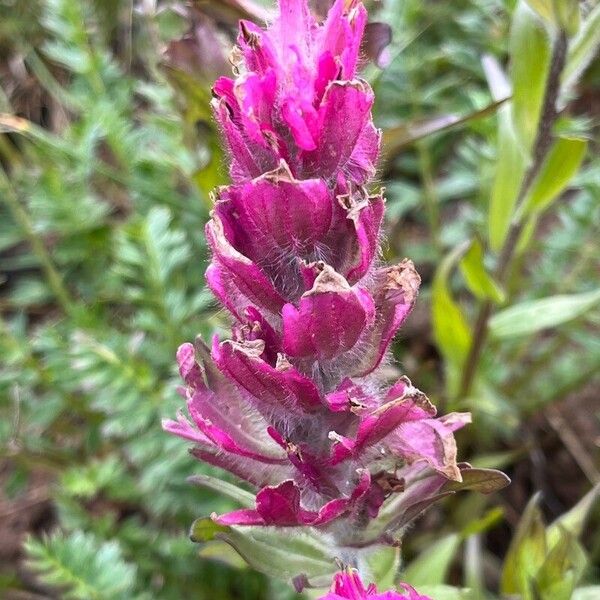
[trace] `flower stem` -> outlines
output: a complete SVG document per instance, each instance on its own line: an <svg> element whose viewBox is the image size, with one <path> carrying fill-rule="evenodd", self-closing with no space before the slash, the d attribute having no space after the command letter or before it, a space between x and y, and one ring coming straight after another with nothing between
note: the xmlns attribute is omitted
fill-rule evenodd
<svg viewBox="0 0 600 600"><path fill-rule="evenodd" d="M565 65L568 44L566 32L560 30L554 43L549 75L547 80L542 112L534 145L532 159L519 191L514 214L518 215L531 185L541 168L553 141L552 129L559 113L556 107L560 86L560 77ZM488 300L481 304L474 328L472 344L466 359L458 395L463 398L470 393L488 334L488 323L493 311L493 304ZM517 246L524 227L524 221L516 216L510 224L508 233L500 253L494 275L500 285L504 285L508 277Z"/></svg>

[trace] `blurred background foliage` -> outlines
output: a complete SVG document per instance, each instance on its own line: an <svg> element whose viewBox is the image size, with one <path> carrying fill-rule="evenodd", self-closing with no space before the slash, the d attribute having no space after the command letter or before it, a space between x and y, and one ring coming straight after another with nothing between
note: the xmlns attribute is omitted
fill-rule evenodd
<svg viewBox="0 0 600 600"><path fill-rule="evenodd" d="M236 506L232 500L193 486L185 478L211 469L192 460L184 443L161 432L159 418L173 415L181 404L173 356L179 343L227 327L227 316L216 309L202 282L207 259L203 230L210 208L210 190L228 178L209 108L211 82L229 69L228 53L239 17L264 21L273 3L247 0L176 2L152 0L0 0L0 337L0 597L11 599L64 598L264 599L293 597L286 586L249 569L224 545L193 546L186 535L193 518ZM580 3L580 24L569 15L572 0L558 0L570 37L553 126L557 139L546 151L527 193L518 194L535 160L535 137L551 63L552 1L474 0L387 0L371 3L371 20L388 24L394 39L382 52L390 30L375 26L366 52L375 56L364 72L377 93L376 120L384 128L385 150L379 177L388 195L386 260L413 257L425 281L418 306L394 346L399 366L443 410L471 410L475 423L459 435L460 457L477 465L504 469L514 480L510 487L490 497L471 494L449 499L425 515L405 537L403 579L421 587L435 585L435 600L458 598L590 599L600 597L600 517L596 498L600 475L600 248L600 63L593 59L600 40L600 6L591 0Z"/></svg>

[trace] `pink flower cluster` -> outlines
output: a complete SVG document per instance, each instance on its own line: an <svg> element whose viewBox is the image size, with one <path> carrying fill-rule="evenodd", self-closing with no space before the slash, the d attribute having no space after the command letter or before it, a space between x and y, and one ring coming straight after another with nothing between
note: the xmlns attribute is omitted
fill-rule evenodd
<svg viewBox="0 0 600 600"><path fill-rule="evenodd" d="M372 584L365 588L357 572L351 568L340 572L335 575L331 589L329 593L318 599L321 600L431 600L431 598L420 594L413 588L406 584L400 584L404 591L404 593L393 591L378 593L376 587Z"/></svg>
<svg viewBox="0 0 600 600"><path fill-rule="evenodd" d="M365 546L366 526L387 504L394 518L377 533L377 542L394 543L393 532L415 517L449 480L461 481L453 432L469 421L466 413L436 417L436 408L405 376L390 385L382 373L391 342L415 303L421 279L408 259L393 266L382 265L379 259L384 200L381 191L371 194L366 187L374 176L381 137L372 120L373 91L356 73L367 14L359 0L336 0L324 22L317 23L304 0L279 0L280 14L266 31L249 22L241 22L234 79L220 78L214 86L214 111L229 150L232 184L217 190L214 211L205 231L213 256L205 277L211 290L234 318L232 339L182 344L177 354L189 416L165 422L165 429L194 443L194 456L228 471L257 489L255 506L214 517L218 524L242 526L312 526L332 534L339 545Z"/></svg>

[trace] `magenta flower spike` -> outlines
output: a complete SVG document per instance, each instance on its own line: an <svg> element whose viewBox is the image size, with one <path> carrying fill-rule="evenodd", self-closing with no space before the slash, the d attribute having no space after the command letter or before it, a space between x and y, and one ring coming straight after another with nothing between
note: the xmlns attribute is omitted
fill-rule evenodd
<svg viewBox="0 0 600 600"><path fill-rule="evenodd" d="M430 597L419 594L416 590L407 584L399 584L403 591L402 593L392 590L380 593L378 593L375 585L371 584L365 588L357 571L353 569L349 568L335 574L330 592L319 598L318 600L432 600Z"/></svg>
<svg viewBox="0 0 600 600"><path fill-rule="evenodd" d="M373 90L357 74L361 41L368 14L359 0L336 0L323 23L318 23L309 11L307 0L279 0L279 15L266 31L245 20L240 23L235 79L221 78L215 83L213 109L230 154L232 184L216 190L214 211L205 231L213 259L205 274L209 288L234 319L232 339L182 344L177 355L189 415L164 422L164 429L194 443L193 455L238 477L256 491L255 505L212 517L217 525L241 528L267 526L316 528L338 548L363 548L371 544L397 544L402 529L430 503L453 490L468 465L458 464L454 432L470 420L463 412L437 418L435 406L405 376L390 384L380 367L390 361L389 345L415 303L421 281L410 259L388 267L379 258L384 201L382 191L371 193L367 187L375 173L381 135L372 123Z"/></svg>

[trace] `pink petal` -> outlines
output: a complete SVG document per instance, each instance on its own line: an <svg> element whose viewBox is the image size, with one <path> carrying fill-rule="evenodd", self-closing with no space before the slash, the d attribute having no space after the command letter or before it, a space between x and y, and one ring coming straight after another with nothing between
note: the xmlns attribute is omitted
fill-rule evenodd
<svg viewBox="0 0 600 600"><path fill-rule="evenodd" d="M238 79L234 87L234 92L240 107L241 119L245 134L253 141L265 147L273 149L273 144L276 138L272 125L272 113L275 101L276 85L275 71L269 70L262 76L252 73L248 73ZM265 131L270 135L265 138Z"/></svg>
<svg viewBox="0 0 600 600"><path fill-rule="evenodd" d="M179 367L179 373L188 386L195 389L204 387L203 373L201 368L196 361L196 353L193 344L189 343L184 343L178 348L176 356Z"/></svg>
<svg viewBox="0 0 600 600"><path fill-rule="evenodd" d="M216 213L206 227L206 235L213 252L214 266L208 279L209 286L221 301L227 306L233 304L230 299L222 295L232 292L232 287L238 290L238 295L246 300L240 303L241 307L246 308L250 304L276 315L280 312L285 302L275 289L270 281L256 264L236 250L227 239L224 232L223 224ZM233 314L239 314L239 307Z"/></svg>
<svg viewBox="0 0 600 600"><path fill-rule="evenodd" d="M353 235L346 238L350 244L346 253L346 259L343 272L350 283L357 281L365 275L371 266L379 248L380 240L379 234L384 212L384 200L381 194L373 196L365 196L358 194L347 193L338 196L338 201L346 212L346 219L348 226L353 228Z"/></svg>
<svg viewBox="0 0 600 600"><path fill-rule="evenodd" d="M378 594L374 584L365 587L358 573L355 569L347 568L345 570L335 574L331 588L329 593L319 598L319 600L431 600L431 598L420 595L409 585L401 583L400 586L408 595L392 590Z"/></svg>
<svg viewBox="0 0 600 600"><path fill-rule="evenodd" d="M379 402L378 398L367 393L359 386L353 383L351 379L345 378L334 391L326 395L325 399L330 409L334 412L347 412L351 411L357 414L360 414L365 411L371 411L376 409Z"/></svg>
<svg viewBox="0 0 600 600"><path fill-rule="evenodd" d="M375 176L377 171L376 166L381 144L381 130L377 129L371 121L368 121L362 130L351 154L344 168L347 177L358 184L365 184Z"/></svg>
<svg viewBox="0 0 600 600"><path fill-rule="evenodd" d="M220 369L235 381L251 395L250 399L259 411L269 415L274 413L283 414L288 411L303 415L307 412L313 412L322 408L320 393L313 382L290 365L280 360L276 368L263 361L260 357L263 351L263 345L260 341L244 344L228 341L219 344L216 338L213 347L213 356Z"/></svg>
<svg viewBox="0 0 600 600"><path fill-rule="evenodd" d="M252 21L240 20L240 31L238 37L238 44L242 51L246 65L249 71L255 72L262 75L272 68L277 67L277 63L276 50L271 42L270 35Z"/></svg>
<svg viewBox="0 0 600 600"><path fill-rule="evenodd" d="M261 358L273 366L276 364L278 354L282 353L281 337L259 312L255 307L248 307L244 312L244 319L243 324L235 324L233 328L235 340L241 343L251 341L262 340L264 343L264 349Z"/></svg>
<svg viewBox="0 0 600 600"><path fill-rule="evenodd" d="M257 495L256 502L256 509L245 509L231 512L221 516L213 516L214 521L223 525L271 525L283 527L304 525L317 527L324 525L338 518L353 507L368 491L370 483L370 476L366 470L360 473L360 480L350 498L332 500L324 505L319 511L308 511L301 507L300 500L300 490L292 480L285 481L277 486L263 488Z"/></svg>
<svg viewBox="0 0 600 600"><path fill-rule="evenodd" d="M233 181L239 181L258 176L262 173L262 155L258 152L253 152L254 148L249 147L242 133L233 121L232 111L230 105L223 99L216 98L212 103L213 111L216 119L220 126L228 148L231 159L231 164L230 171ZM274 154L271 159L271 169L277 163Z"/></svg>
<svg viewBox="0 0 600 600"><path fill-rule="evenodd" d="M232 474L241 480L246 481L255 486L260 488L266 485L274 485L279 482L292 476L293 472L289 465L281 464L269 464L262 462L256 461L250 458L240 456L221 451L215 445L201 445L197 444L189 452L200 461L225 470Z"/></svg>
<svg viewBox="0 0 600 600"><path fill-rule="evenodd" d="M318 115L311 104L298 102L295 98L289 97L284 100L281 108L283 120L289 127L296 143L299 148L309 151L317 148L315 139L318 131Z"/></svg>
<svg viewBox="0 0 600 600"><path fill-rule="evenodd" d="M208 443L211 441L189 422L183 414L179 411L177 415L177 421L170 419L163 419L162 424L163 430L184 439L198 443Z"/></svg>
<svg viewBox="0 0 600 600"><path fill-rule="evenodd" d="M359 288L352 290L345 279L327 265L316 278L313 288L303 295L298 308L291 304L285 304L282 310L283 326L283 347L288 355L296 357L316 357L320 359L331 359L343 352L352 349L363 330L372 321L374 314L374 307L372 299L366 291Z"/></svg>
<svg viewBox="0 0 600 600"><path fill-rule="evenodd" d="M319 133L316 150L303 153L302 158L305 168L305 176L311 177L318 176L329 179L346 166L364 129L370 121L370 113L374 98L371 90L367 83L360 81L342 82L332 81L326 91L319 112ZM374 162L377 156L373 156Z"/></svg>
<svg viewBox="0 0 600 600"><path fill-rule="evenodd" d="M334 438L337 443L334 445L331 463L336 464L359 453L367 447L371 446L380 441L391 433L407 424L419 423L435 414L435 409L424 394L412 386L409 381L405 379L405 388L400 396L384 405L380 408L362 418L355 439L350 439L335 435ZM400 387L396 384L396 388Z"/></svg>
<svg viewBox="0 0 600 600"><path fill-rule="evenodd" d="M379 269L375 274L375 280L372 292L376 308L375 324L360 342L365 344L365 354L354 376L365 376L374 370L381 362L395 334L413 308L417 296L420 283L420 278L411 260L406 259L398 265Z"/></svg>
<svg viewBox="0 0 600 600"><path fill-rule="evenodd" d="M348 8L348 12L345 16L347 0L336 0L330 10L324 25L322 47L330 52L335 56L341 56L342 72L343 78L348 80L354 77L357 64L359 51L364 31L367 21L367 13L363 5L352 2Z"/></svg>
<svg viewBox="0 0 600 600"><path fill-rule="evenodd" d="M436 470L452 480L461 481L462 479L456 460L457 450L452 428L445 425L443 419L424 419L419 421L403 423L386 439L386 443L392 451L402 456L408 461L425 460Z"/></svg>
<svg viewBox="0 0 600 600"><path fill-rule="evenodd" d="M309 258L314 255L316 243L324 238L330 227L334 200L324 181L316 179L299 181L294 179L286 164L282 163L278 169L245 184L224 189L220 195L215 209L221 219L235 234L234 244L240 252L267 269L271 266L289 260L288 254Z"/></svg>

